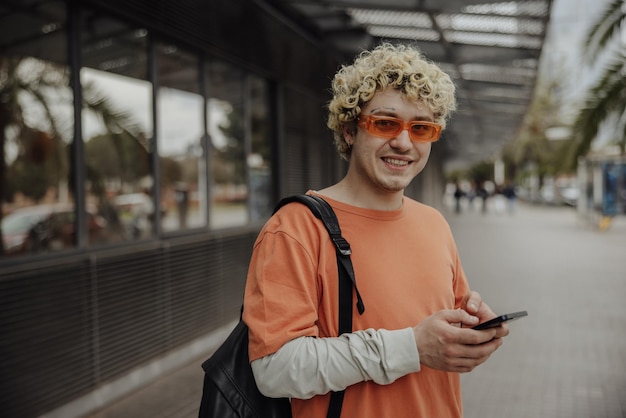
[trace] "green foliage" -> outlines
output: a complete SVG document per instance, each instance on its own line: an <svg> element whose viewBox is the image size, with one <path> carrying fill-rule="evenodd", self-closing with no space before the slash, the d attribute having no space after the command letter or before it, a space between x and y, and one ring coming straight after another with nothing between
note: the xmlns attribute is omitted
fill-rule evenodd
<svg viewBox="0 0 626 418"><path fill-rule="evenodd" d="M624 0L614 0L607 7L604 12L590 29L585 41L584 48L584 52L589 62L593 62L597 58L598 54L602 51L617 38L619 38L621 32L621 28L626 18L626 11L624 5Z"/></svg>
<svg viewBox="0 0 626 418"><path fill-rule="evenodd" d="M44 197L48 188L56 184L51 181L50 170L50 163L44 164L31 164L24 159L19 159L13 163L7 175L11 180L11 188L16 191L20 191L23 195L32 199L37 202Z"/></svg>
<svg viewBox="0 0 626 418"><path fill-rule="evenodd" d="M119 178L126 182L133 182L149 174L149 169L150 157L148 151L132 136L126 130L119 133L110 133L93 137L85 143L85 158L87 166L105 178Z"/></svg>
<svg viewBox="0 0 626 418"><path fill-rule="evenodd" d="M67 72L59 65L30 58L0 56L0 148L2 157L0 163L0 196L5 201L11 201L17 192L36 201L41 200L49 188L58 185L59 180L67 177L69 169L69 155L63 138L68 135L61 128L53 109L64 101L70 101ZM9 149L13 151L10 162L4 152Z"/></svg>
<svg viewBox="0 0 626 418"><path fill-rule="evenodd" d="M570 142L569 140L551 140L547 134L550 128L563 127L563 123L560 118L560 111L562 104L558 92L561 88L560 80L540 80L536 88L536 94L516 139L508 143L503 147L501 155L507 169L507 178L515 180L519 182L523 176L527 175L528 167L533 167L533 173L541 177L559 173Z"/></svg>
<svg viewBox="0 0 626 418"><path fill-rule="evenodd" d="M585 51L588 61L593 62L602 52L607 50L612 54L600 77L587 93L587 97L574 123L574 133L573 142L563 166L566 170L576 167L578 157L585 155L589 150L593 141L597 135L601 125L613 117L617 122L615 143L619 146L623 155L626 145L626 43L620 40L620 35L626 19L626 8L623 0L615 0L608 5L605 11L588 33L585 45ZM616 45L616 49L608 49Z"/></svg>
<svg viewBox="0 0 626 418"><path fill-rule="evenodd" d="M178 162L171 158L167 157L161 157L160 159L162 182L162 184L168 185L172 185L183 180L183 174L182 165Z"/></svg>
<svg viewBox="0 0 626 418"><path fill-rule="evenodd" d="M493 162L487 161L483 161L473 165L468 171L467 177L471 180L479 184L488 181L493 181L494 166Z"/></svg>
<svg viewBox="0 0 626 418"><path fill-rule="evenodd" d="M450 182L455 182L464 179L479 184L488 181L493 181L494 163L490 161L480 161L466 169L456 170L447 174L446 180Z"/></svg>
<svg viewBox="0 0 626 418"><path fill-rule="evenodd" d="M215 182L219 184L227 184L229 183L240 184L244 183L245 169L244 165L245 161L243 144L244 132L243 111L235 107L228 115L229 123L225 126L220 126L219 128L227 139L227 143L222 147L213 149L212 170L212 176Z"/></svg>

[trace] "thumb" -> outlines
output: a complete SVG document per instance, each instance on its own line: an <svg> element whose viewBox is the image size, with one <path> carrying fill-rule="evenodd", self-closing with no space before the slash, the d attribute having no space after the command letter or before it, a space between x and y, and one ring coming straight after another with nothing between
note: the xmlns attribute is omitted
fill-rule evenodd
<svg viewBox="0 0 626 418"><path fill-rule="evenodd" d="M459 324L467 326L473 326L479 324L479 318L470 314L466 311L462 309L458 309L454 310L450 310L446 318L447 321L454 324Z"/></svg>

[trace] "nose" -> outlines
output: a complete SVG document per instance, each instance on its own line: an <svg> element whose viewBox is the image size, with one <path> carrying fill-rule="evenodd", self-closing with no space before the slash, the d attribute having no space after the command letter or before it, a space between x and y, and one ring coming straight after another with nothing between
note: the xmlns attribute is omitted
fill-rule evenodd
<svg viewBox="0 0 626 418"><path fill-rule="evenodd" d="M389 143L394 148L400 150L407 150L412 148L413 144L411 140L407 129L403 129L395 138L391 139Z"/></svg>

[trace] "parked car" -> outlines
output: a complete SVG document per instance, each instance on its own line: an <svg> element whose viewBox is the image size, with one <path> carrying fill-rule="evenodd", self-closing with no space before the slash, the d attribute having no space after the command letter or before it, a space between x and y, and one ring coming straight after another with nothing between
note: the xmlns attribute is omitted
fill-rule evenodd
<svg viewBox="0 0 626 418"><path fill-rule="evenodd" d="M573 185L569 185L559 189L559 194L561 202L565 205L569 206L576 207L580 192L578 187Z"/></svg>
<svg viewBox="0 0 626 418"><path fill-rule="evenodd" d="M5 254L9 256L63 249L75 246L76 241L75 226L75 208L73 204L58 203L32 206L16 210L2 219L2 236ZM106 222L91 207L88 211L88 219L89 237L93 237L106 227Z"/></svg>

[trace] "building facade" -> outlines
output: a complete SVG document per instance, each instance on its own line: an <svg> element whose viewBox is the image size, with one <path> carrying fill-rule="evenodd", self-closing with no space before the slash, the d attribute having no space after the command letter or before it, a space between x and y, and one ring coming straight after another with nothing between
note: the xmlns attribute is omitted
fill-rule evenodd
<svg viewBox="0 0 626 418"><path fill-rule="evenodd" d="M180 1L116 0L0 0L0 196L3 239L0 254L0 372L3 382L0 392L0 409L5 417L37 417L74 405L71 414L77 416L121 394L102 390L111 387L134 389L130 380L140 383L155 376L141 370L166 370L162 359L177 353L196 353L210 348L206 338L238 317L248 260L255 237L279 197L325 186L340 178L346 168L334 150L331 133L325 126L325 105L331 77L341 63L339 58L261 0L184 0ZM442 191L441 156L435 146L428 169L411 187L411 195L438 206Z"/></svg>

